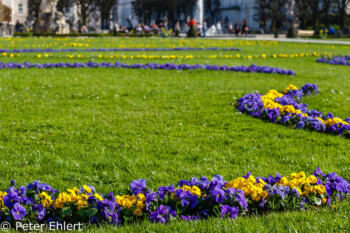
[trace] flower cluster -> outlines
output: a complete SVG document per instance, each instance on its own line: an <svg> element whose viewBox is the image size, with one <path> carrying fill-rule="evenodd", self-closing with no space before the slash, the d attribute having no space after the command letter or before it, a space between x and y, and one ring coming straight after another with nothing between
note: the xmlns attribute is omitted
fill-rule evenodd
<svg viewBox="0 0 350 233"><path fill-rule="evenodd" d="M318 168L308 177L305 172L293 173L289 176L283 176L277 173L276 176L260 177L254 177L249 171L245 176L226 182L222 176L216 175L210 180L204 176L200 179L194 178L190 180L180 180L177 185L159 187L155 193L146 186L146 180L142 179L133 181L130 185L130 192L126 195L115 195L111 192L104 195L97 192L94 187L85 185L79 189L75 187L64 192L59 192L47 184L36 181L18 189L15 186L15 182L11 180L11 186L6 190L0 193L0 222L7 221L14 225L19 221L46 224L51 222L84 223L98 224L102 223L120 225L130 222L146 219L158 223L165 223L177 218L188 221L193 220L205 219L211 216L217 216L234 219L239 215L246 215L250 213L264 213L268 211L298 210L314 208L319 208L326 205L334 207L338 201L343 199L350 194L350 183L335 173L325 174Z"/></svg>
<svg viewBox="0 0 350 233"><path fill-rule="evenodd" d="M57 52L111 52L132 51L220 51L218 50L225 51L241 51L240 49L234 48L219 48L215 47L207 48L183 47L177 47L175 48L102 48L80 49L75 49L71 48L67 49L54 49L50 48L46 49L15 49L11 50L7 49L0 49L0 53L22 53L43 52L52 52L50 53Z"/></svg>
<svg viewBox="0 0 350 233"><path fill-rule="evenodd" d="M305 84L300 90L295 86L291 84L281 93L274 90L270 90L265 94L263 95L251 93L238 100L236 105L237 109L241 112L247 113L253 117L260 118L269 122L282 124L288 126L300 129L307 129L350 137L350 117L344 120L338 117L335 117L332 113L324 114L316 110L307 110L307 104L300 103L304 96L318 93L318 87L314 84Z"/></svg>
<svg viewBox="0 0 350 233"><path fill-rule="evenodd" d="M121 68L144 69L150 69L173 70L195 70L202 69L206 70L227 71L239 72L254 73L267 73L274 74L295 75L294 71L290 70L284 70L284 69L265 66L258 66L254 64L248 67L244 66L233 66L231 67L223 65L224 66L210 65L209 64L203 65L196 64L198 65L179 64L179 65L171 63L161 64L156 63L138 64L133 64L131 65L118 62L114 64L108 62L106 63L96 63L91 61L86 63L57 63L35 64L27 62L23 63L4 63L0 62L0 69L12 69L35 68L93 68Z"/></svg>
<svg viewBox="0 0 350 233"><path fill-rule="evenodd" d="M316 61L320 63L325 63L333 65L341 65L350 66L350 56L346 56L342 57L328 57L317 59Z"/></svg>

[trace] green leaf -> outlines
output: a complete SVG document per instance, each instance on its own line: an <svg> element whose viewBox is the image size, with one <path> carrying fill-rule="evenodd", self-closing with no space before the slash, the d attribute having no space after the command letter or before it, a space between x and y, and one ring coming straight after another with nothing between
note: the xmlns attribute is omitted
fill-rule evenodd
<svg viewBox="0 0 350 233"><path fill-rule="evenodd" d="M78 216L79 215L82 217L90 217L94 216L97 212L97 209L95 208L82 208L84 209L80 209L78 212Z"/></svg>
<svg viewBox="0 0 350 233"><path fill-rule="evenodd" d="M87 209L86 212L86 216L90 217L94 216L97 212L98 210L95 208L89 208L91 209Z"/></svg>
<svg viewBox="0 0 350 233"><path fill-rule="evenodd" d="M62 208L62 210L60 214L62 217L69 216L73 215L72 214L72 209L69 207L66 207Z"/></svg>

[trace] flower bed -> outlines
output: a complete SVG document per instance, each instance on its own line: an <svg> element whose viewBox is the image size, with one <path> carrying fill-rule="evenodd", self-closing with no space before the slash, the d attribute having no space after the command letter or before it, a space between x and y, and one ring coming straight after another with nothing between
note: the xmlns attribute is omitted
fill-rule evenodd
<svg viewBox="0 0 350 233"><path fill-rule="evenodd" d="M205 219L210 216L217 216L234 219L238 216L271 211L298 210L315 209L325 206L334 206L350 193L350 183L335 173L324 175L318 167L309 177L303 172L293 173L289 176L283 176L277 173L276 176L260 177L254 177L249 171L245 176L226 182L222 176L216 175L210 180L204 176L200 179L194 178L190 180L180 180L177 185L164 186L160 187L154 192L146 186L146 180L142 179L133 181L130 185L131 191L125 195L116 195L111 192L105 195L97 192L94 187L85 185L79 189L75 187L62 192L57 191L47 184L36 181L16 189L14 180L6 191L0 193L0 222L6 221L13 225L17 222L52 224L49 222L82 223L104 223L117 225L144 220L160 223L166 223L176 218L188 221L193 220Z"/></svg>
<svg viewBox="0 0 350 233"><path fill-rule="evenodd" d="M53 48L47 49L16 49L12 50L6 49L0 49L0 53L21 53L42 52L111 52L132 51L241 51L241 49L233 48L219 48L215 47L209 48L202 48L182 47L178 47L174 48L102 48L80 49L71 49L73 48L65 49L51 49Z"/></svg>
<svg viewBox="0 0 350 233"><path fill-rule="evenodd" d="M307 104L300 103L304 96L318 93L318 87L314 84L306 84L300 90L295 86L291 84L286 88L284 89L283 94L278 92L275 90L270 90L264 95L257 94L253 93L245 95L245 96L237 101L236 107L240 112L247 113L253 117L260 118L269 122L281 124L295 128L302 129L307 129L350 137L350 117L344 120L338 117L335 117L332 113L324 114L316 110L307 110Z"/></svg>
<svg viewBox="0 0 350 233"><path fill-rule="evenodd" d="M325 63L333 65L342 65L349 66L350 64L350 56L346 56L342 57L334 57L322 58L315 60L320 63Z"/></svg>
<svg viewBox="0 0 350 233"><path fill-rule="evenodd" d="M35 68L39 68L43 69L50 68L121 68L144 69L151 69L174 70L194 70L203 69L207 70L228 71L240 72L255 73L267 73L274 74L295 75L294 71L271 67L266 66L262 66L252 65L248 67L244 66L231 66L233 67L226 66L208 65L210 64L202 65L196 64L198 65L179 64L179 65L171 63L161 64L156 63L138 64L134 64L130 65L119 62L114 63L116 64L108 63L96 63L91 61L86 63L57 63L35 64L27 62L23 63L4 63L0 62L0 69L12 69Z"/></svg>

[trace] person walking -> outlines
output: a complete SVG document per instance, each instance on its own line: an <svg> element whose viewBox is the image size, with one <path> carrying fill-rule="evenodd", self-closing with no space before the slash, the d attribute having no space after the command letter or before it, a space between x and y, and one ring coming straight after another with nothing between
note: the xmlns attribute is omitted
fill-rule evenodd
<svg viewBox="0 0 350 233"><path fill-rule="evenodd" d="M221 21L219 20L216 26L217 34L222 34L222 30Z"/></svg>
<svg viewBox="0 0 350 233"><path fill-rule="evenodd" d="M206 37L207 25L207 24L206 20L203 20L202 31L202 36L205 37Z"/></svg>

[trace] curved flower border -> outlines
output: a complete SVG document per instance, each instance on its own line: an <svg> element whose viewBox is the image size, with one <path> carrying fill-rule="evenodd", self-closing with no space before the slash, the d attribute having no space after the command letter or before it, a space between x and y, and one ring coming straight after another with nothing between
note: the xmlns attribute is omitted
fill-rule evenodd
<svg viewBox="0 0 350 233"><path fill-rule="evenodd" d="M173 70L198 70L202 69L206 70L227 71L241 72L254 73L267 73L274 74L295 75L294 71L290 70L265 66L258 66L254 64L248 67L244 66L232 66L232 67L224 65L223 66L211 65L208 64L204 65L196 64L196 65L168 63L164 64L153 63L141 64L125 64L118 61L113 64L108 62L96 63L91 61L84 63L56 63L34 64L29 62L19 63L4 63L0 62L0 69L14 69L35 68L39 68L43 69L48 68L121 68L144 69L150 69Z"/></svg>
<svg viewBox="0 0 350 233"><path fill-rule="evenodd" d="M45 49L16 49L12 50L6 49L0 49L0 53L22 53L41 52L111 52L132 51L241 51L241 49L233 48L219 48L215 47L209 48L203 48L181 47L177 47L175 48L102 48L80 49L51 49L53 48Z"/></svg>
<svg viewBox="0 0 350 233"><path fill-rule="evenodd" d="M316 60L316 62L321 63L325 63L333 65L341 65L350 66L350 56L345 56L343 57L335 57L321 58Z"/></svg>
<svg viewBox="0 0 350 233"><path fill-rule="evenodd" d="M104 195L97 192L93 186L84 185L79 189L75 187L60 193L47 184L36 181L16 189L14 180L8 189L0 193L0 223L6 221L13 225L19 222L26 223L36 223L52 225L51 223L72 223L97 224L104 223L118 225L145 220L158 223L166 223L176 218L188 221L208 218L210 216L219 216L234 219L239 216L257 213L264 213L272 211L298 210L315 209L327 206L335 208L338 202L350 194L350 183L335 173L325 174L318 168L308 177L305 172L293 173L289 176L283 176L278 173L274 176L262 177L254 177L249 171L246 175L227 182L222 176L216 175L210 180L204 176L199 179L195 178L188 180L180 180L177 185L164 186L160 187L154 192L146 186L146 180L140 179L130 183L130 192L125 195L116 195L112 192Z"/></svg>
<svg viewBox="0 0 350 233"><path fill-rule="evenodd" d="M275 90L270 90L264 95L252 93L246 95L242 98L238 100L236 106L239 111L243 113L247 113L252 116L269 122L281 124L295 128L302 129L307 129L322 132L350 137L350 117L344 120L338 117L335 117L332 113L324 114L316 110L307 110L307 104L300 103L304 96L318 93L318 87L314 84L306 84L300 90L294 85L290 84L287 88L284 89L283 93L280 93Z"/></svg>

